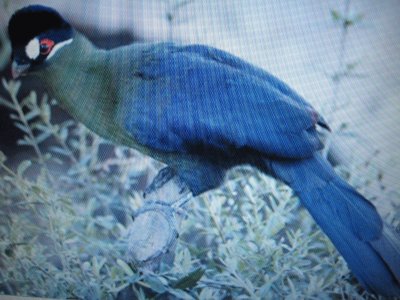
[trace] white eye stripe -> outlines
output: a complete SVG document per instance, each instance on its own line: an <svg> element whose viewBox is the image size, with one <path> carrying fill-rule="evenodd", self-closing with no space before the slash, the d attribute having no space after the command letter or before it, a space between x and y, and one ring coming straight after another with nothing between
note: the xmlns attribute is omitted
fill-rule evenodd
<svg viewBox="0 0 400 300"><path fill-rule="evenodd" d="M50 53L46 59L47 60L51 58L57 51L66 45L70 44L73 40L72 37L71 39L64 41L55 45Z"/></svg>
<svg viewBox="0 0 400 300"><path fill-rule="evenodd" d="M40 45L39 40L38 38L34 38L26 45L25 50L27 57L33 60L34 60L39 56L40 52Z"/></svg>
<svg viewBox="0 0 400 300"><path fill-rule="evenodd" d="M25 50L27 57L33 60L37 59L39 57L40 53L40 43L38 38L34 38L26 45ZM70 39L62 42L55 45L48 56L47 56L46 60L50 58L60 49L66 45L70 44L73 40L72 38Z"/></svg>

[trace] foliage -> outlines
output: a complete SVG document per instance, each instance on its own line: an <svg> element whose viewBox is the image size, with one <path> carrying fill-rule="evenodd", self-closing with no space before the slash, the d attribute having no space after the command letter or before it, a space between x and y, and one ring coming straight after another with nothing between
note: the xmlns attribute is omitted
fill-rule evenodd
<svg viewBox="0 0 400 300"><path fill-rule="evenodd" d="M33 147L37 158L23 161L14 167L8 166L5 154L0 154L1 179L0 184L0 265L0 291L8 294L63 298L73 297L83 299L110 299L119 298L157 299L161 298L198 299L232 298L236 299L281 298L330 298L334 297L373 298L359 286L349 272L344 261L326 237L317 227L307 212L298 205L298 200L286 186L248 167L239 167L231 171L226 185L216 191L210 192L190 202L186 218L181 225L181 234L172 264L162 263L158 272L135 268L127 256L127 230L132 223L130 216L144 203L139 191L145 175L155 167L154 162L129 149L112 146L83 127L70 120L53 125L52 111L55 100L49 101L46 95L40 98L33 92L23 99L18 99L19 82L3 80L3 85L9 95L9 99L0 99L0 104L10 110L10 116L25 136L18 143L23 147Z"/></svg>

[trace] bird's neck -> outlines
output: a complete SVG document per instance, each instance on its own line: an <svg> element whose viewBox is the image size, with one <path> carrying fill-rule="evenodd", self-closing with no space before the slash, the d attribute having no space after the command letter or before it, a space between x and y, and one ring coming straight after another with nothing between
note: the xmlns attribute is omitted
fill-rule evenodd
<svg viewBox="0 0 400 300"><path fill-rule="evenodd" d="M115 130L110 122L115 106L111 101L116 101L115 90L108 65L109 55L107 51L98 49L92 45L90 41L78 33L75 33L72 43L63 49L53 57L54 61L50 63L40 75L48 88L50 93L60 104L66 110L78 121L84 124L89 128L105 138L109 138L113 136L113 131Z"/></svg>

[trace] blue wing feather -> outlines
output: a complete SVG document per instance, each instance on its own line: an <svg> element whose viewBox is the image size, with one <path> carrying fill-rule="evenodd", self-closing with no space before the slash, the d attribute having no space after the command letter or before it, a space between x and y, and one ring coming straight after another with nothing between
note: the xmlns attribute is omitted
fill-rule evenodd
<svg viewBox="0 0 400 300"><path fill-rule="evenodd" d="M297 158L308 157L322 147L315 128L315 113L311 106L282 82L268 73L247 63L223 51L204 46L192 46L180 47L169 45L161 45L145 53L140 67L134 74L138 83L132 93L125 95L122 104L125 113L123 121L125 128L139 143L161 151L186 153L197 147L225 150L249 148L272 156Z"/></svg>
<svg viewBox="0 0 400 300"><path fill-rule="evenodd" d="M285 83L270 73L235 56L229 53L219 49L203 45L189 45L181 48L183 52L192 53L203 56L205 58L214 60L221 63L225 66L228 66L244 72L249 75L257 77L262 80L268 83L268 85L278 90L283 94L289 97L294 100L300 104L312 109L311 105L303 98L292 89Z"/></svg>

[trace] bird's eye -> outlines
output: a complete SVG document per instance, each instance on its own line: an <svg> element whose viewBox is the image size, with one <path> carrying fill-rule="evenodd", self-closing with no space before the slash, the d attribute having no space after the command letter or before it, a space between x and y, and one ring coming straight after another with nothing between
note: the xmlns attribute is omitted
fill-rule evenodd
<svg viewBox="0 0 400 300"><path fill-rule="evenodd" d="M52 49L55 43L52 40L48 39L44 39L40 41L40 53L43 55L47 55Z"/></svg>

